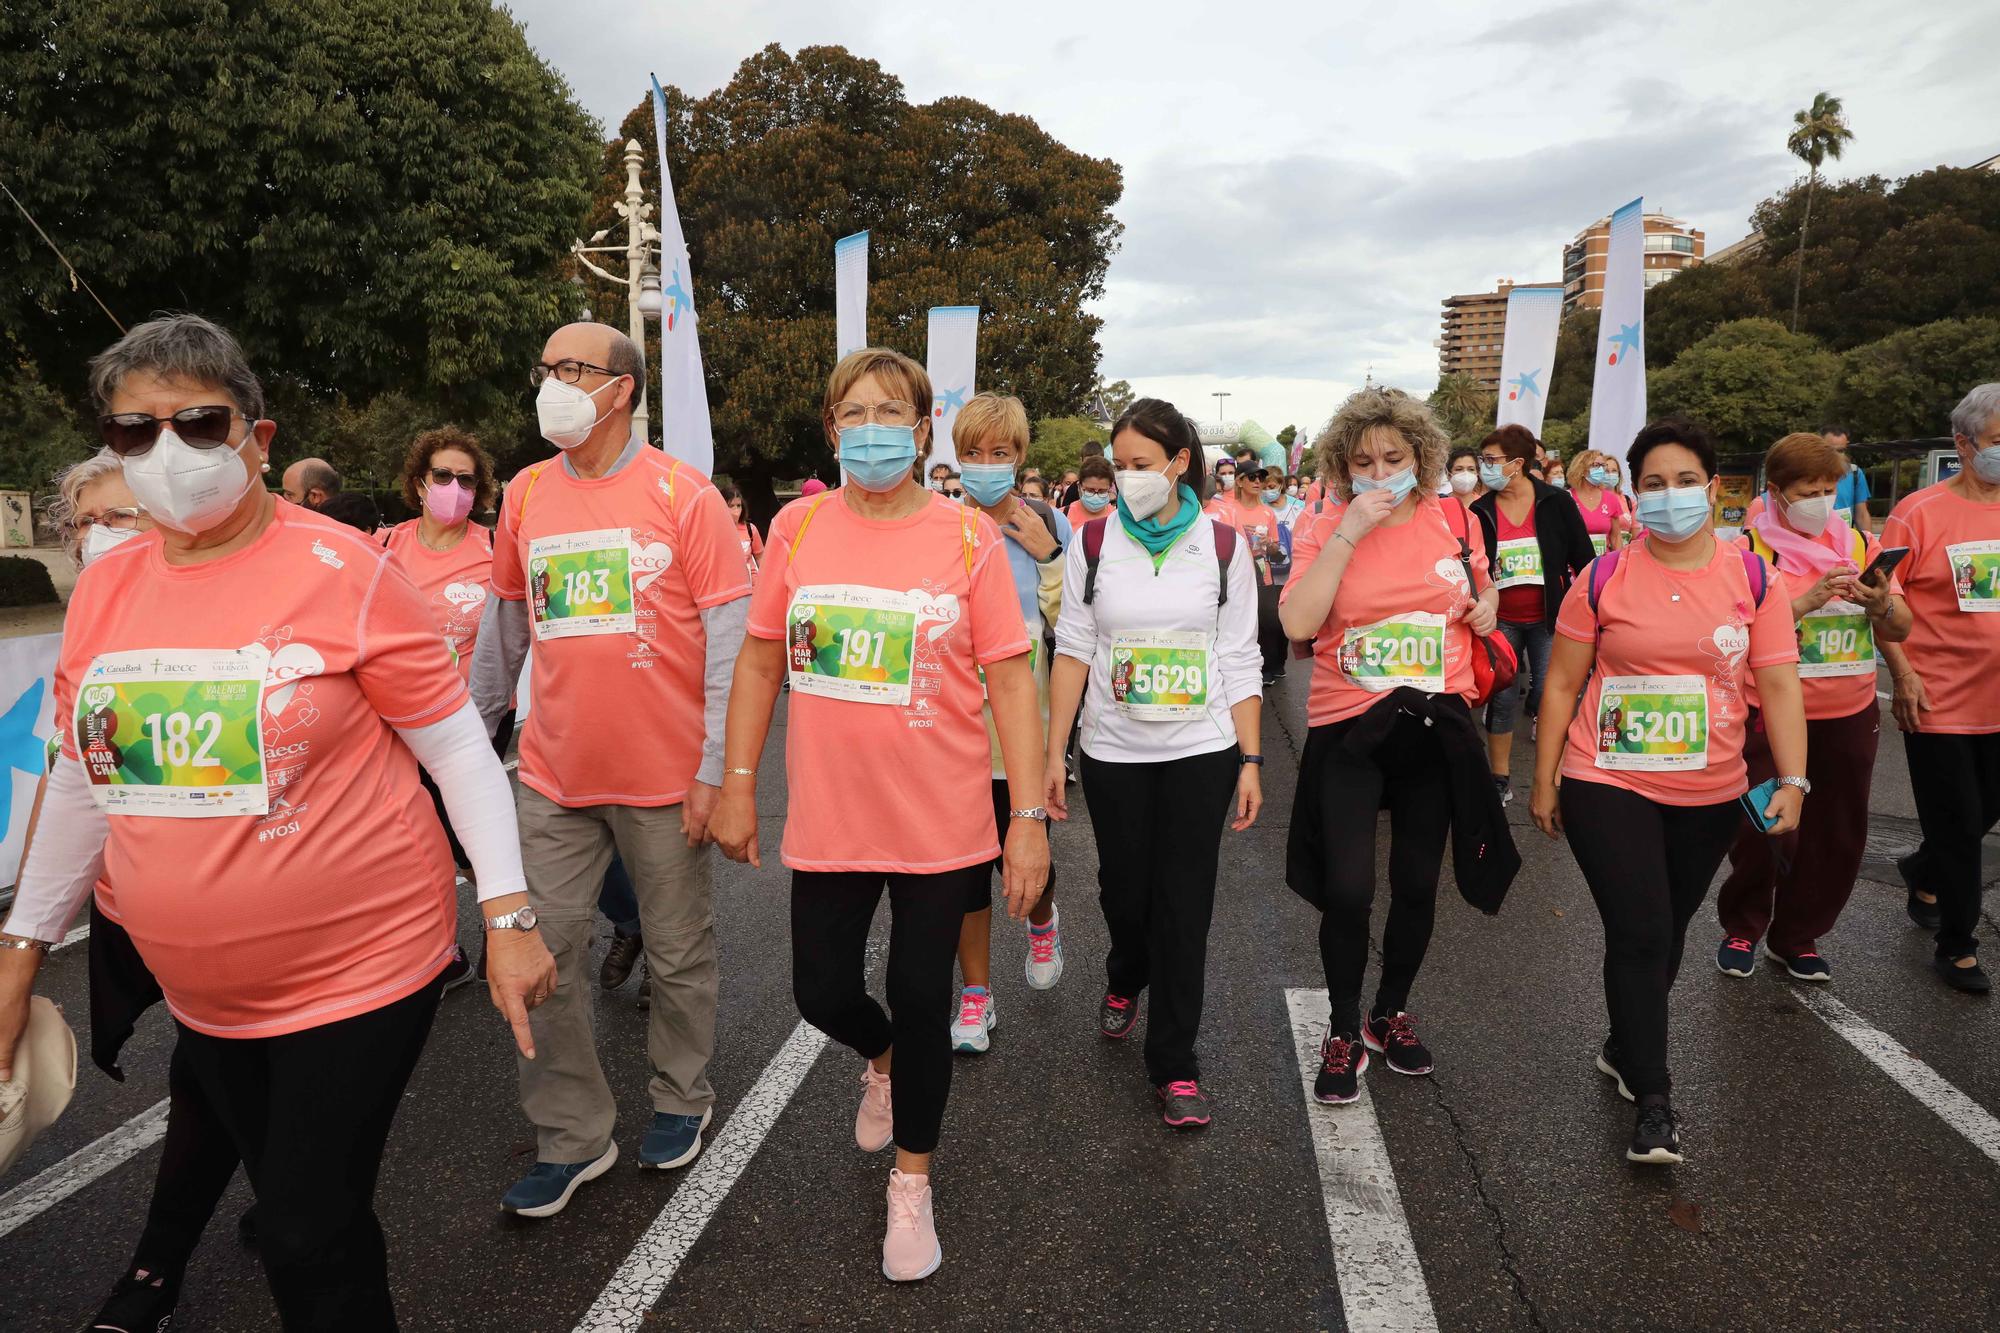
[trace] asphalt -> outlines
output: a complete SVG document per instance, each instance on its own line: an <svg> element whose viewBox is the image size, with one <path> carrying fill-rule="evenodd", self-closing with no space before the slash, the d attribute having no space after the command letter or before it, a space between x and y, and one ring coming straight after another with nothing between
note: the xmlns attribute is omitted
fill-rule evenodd
<svg viewBox="0 0 2000 1333"><path fill-rule="evenodd" d="M1442 1329L2000 1328L2000 1166L1838 1036L1767 963L1745 981L1715 971L1713 906L1697 917L1673 1008L1673 1062L1688 1163L1668 1170L1624 1162L1631 1112L1590 1063L1603 1031L1601 928L1569 853L1526 823L1527 744L1520 745L1512 819L1526 865L1499 917L1483 918L1442 887L1435 939L1411 1004L1439 1062L1432 1078L1367 1075L1429 1302ZM859 1058L833 1045L819 1055L642 1325L644 1329L1347 1328L1286 1006L1286 988L1320 986L1314 914L1282 885L1283 851L1309 676L1297 665L1266 703L1269 813L1251 832L1226 835L1200 1054L1218 1119L1207 1133L1177 1136L1159 1125L1136 1046L1105 1043L1093 1030L1104 942L1084 803L1054 835L1069 970L1053 992L1026 990L1018 926L996 928L997 1028L989 1055L960 1058L933 1180L945 1266L926 1283L896 1287L878 1273L887 1156L864 1157L850 1140ZM521 1224L498 1213L499 1194L533 1160L532 1134L516 1107L510 1040L481 993L469 986L448 997L394 1130L378 1197L405 1329L570 1330L582 1318L684 1177L618 1166L554 1220ZM1823 949L1838 971L1830 993L1988 1112L2000 1112L2000 1021L1991 1002L1949 993L1928 974L1929 940L1906 921L1890 860L1914 841L1907 773L1886 713L1865 879ZM79 1328L120 1271L142 1222L159 1150L153 1146L0 1239L0 1329ZM719 1132L797 1025L789 983L785 872L775 866L784 792L766 787L765 870L718 865L723 990L715 1064ZM87 1067L69 1112L0 1184L9 1190L136 1117L162 1097L171 1026L154 1011L127 1049L123 1085ZM233 1231L251 1196L239 1176L193 1263L176 1330L263 1330L277 1326L257 1260ZM630 1159L647 1118L643 1012L630 986L596 998L600 1047L621 1104L619 1138ZM52 957L43 984L85 1034L85 949ZM764 772L780 775L781 726Z"/></svg>

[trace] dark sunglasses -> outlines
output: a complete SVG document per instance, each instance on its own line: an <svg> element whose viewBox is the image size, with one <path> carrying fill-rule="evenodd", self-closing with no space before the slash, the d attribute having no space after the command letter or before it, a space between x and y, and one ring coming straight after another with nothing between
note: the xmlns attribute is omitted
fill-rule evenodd
<svg viewBox="0 0 2000 1333"><path fill-rule="evenodd" d="M108 414L99 418L100 434L104 444L120 457L134 457L148 452L156 441L163 426L171 424L176 436L191 446L207 449L228 445L233 420L243 415L230 406L210 405L186 408L168 417L155 417L140 413Z"/></svg>
<svg viewBox="0 0 2000 1333"><path fill-rule="evenodd" d="M466 490L472 490L476 487L477 479L473 473L456 473L444 467L435 467L430 469L428 474L431 482L441 486L455 484Z"/></svg>

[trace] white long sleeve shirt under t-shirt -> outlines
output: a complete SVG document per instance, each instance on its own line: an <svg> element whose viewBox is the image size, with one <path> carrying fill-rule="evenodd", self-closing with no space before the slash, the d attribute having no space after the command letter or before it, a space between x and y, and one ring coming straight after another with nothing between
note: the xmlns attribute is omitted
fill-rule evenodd
<svg viewBox="0 0 2000 1333"><path fill-rule="evenodd" d="M1091 758L1105 762L1160 762L1216 752L1238 743L1231 706L1262 694L1261 654L1257 639L1257 588L1251 552L1240 537L1228 568L1228 601L1220 604L1221 574L1215 549L1215 521L1204 513L1168 550L1156 568L1153 556L1125 531L1115 513L1107 519L1093 602L1084 602L1087 563L1084 540L1072 540L1067 551L1062 604L1056 632L1056 653L1083 661L1091 667L1082 707L1081 747ZM1210 636L1206 715L1184 720L1148 720L1125 715L1112 699L1113 642L1121 635L1189 632Z"/></svg>

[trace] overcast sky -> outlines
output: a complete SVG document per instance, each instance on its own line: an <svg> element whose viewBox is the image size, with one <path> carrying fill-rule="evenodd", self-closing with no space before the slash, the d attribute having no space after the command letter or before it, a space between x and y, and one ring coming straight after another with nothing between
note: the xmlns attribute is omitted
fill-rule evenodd
<svg viewBox="0 0 2000 1333"><path fill-rule="evenodd" d="M1069 147L1122 164L1127 190L1115 213L1126 227L1101 306L1103 371L1210 420L1225 389L1227 418L1317 426L1366 373L1421 393L1435 385L1440 302L1444 295L1559 277L1561 247L1574 233L1635 195L1706 230L1711 252L1746 234L1750 209L1797 174L1783 146L1792 114L1822 88L1843 97L1855 140L1833 173L1899 175L1943 163L1964 166L2000 151L1991 57L2000 47L2000 6L1987 1L1679 0L1658 3L1414 4L1028 0L999 5L850 4L840 0L727 0L720 4L519 0L510 7L592 113L613 126L646 92L648 72L697 96L725 83L739 61L764 45L838 44L879 61L918 103L958 94L1031 117Z"/></svg>

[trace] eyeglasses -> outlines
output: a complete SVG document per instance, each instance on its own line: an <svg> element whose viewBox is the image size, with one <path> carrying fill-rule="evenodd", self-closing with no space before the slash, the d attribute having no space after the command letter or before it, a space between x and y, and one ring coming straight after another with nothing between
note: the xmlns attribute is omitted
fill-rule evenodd
<svg viewBox="0 0 2000 1333"><path fill-rule="evenodd" d="M564 359L552 364L539 363L529 368L530 387L538 387L553 374L561 382L573 385L578 383L585 371L615 377L619 373L601 366L575 359Z"/></svg>
<svg viewBox="0 0 2000 1333"><path fill-rule="evenodd" d="M918 409L914 404L900 400L887 400L873 404L845 401L835 404L832 410L833 423L840 429L849 429L863 425L872 417L875 422L892 427L913 427L919 420Z"/></svg>
<svg viewBox="0 0 2000 1333"><path fill-rule="evenodd" d="M471 473L456 473L444 467L432 467L428 473L431 482L440 486L455 484L464 489L471 490L476 489L477 477Z"/></svg>
<svg viewBox="0 0 2000 1333"><path fill-rule="evenodd" d="M228 406L207 405L187 408L166 417L155 417L142 413L107 414L99 418L100 435L105 445L121 458L143 455L153 447L163 426L171 425L177 437L195 448L210 449L229 444L233 420L239 417L246 421L252 420Z"/></svg>
<svg viewBox="0 0 2000 1333"><path fill-rule="evenodd" d="M145 509L135 507L117 507L104 510L96 514L79 514L69 521L67 528L78 536L85 533L93 526L102 526L110 530L121 531L137 531L147 516Z"/></svg>

